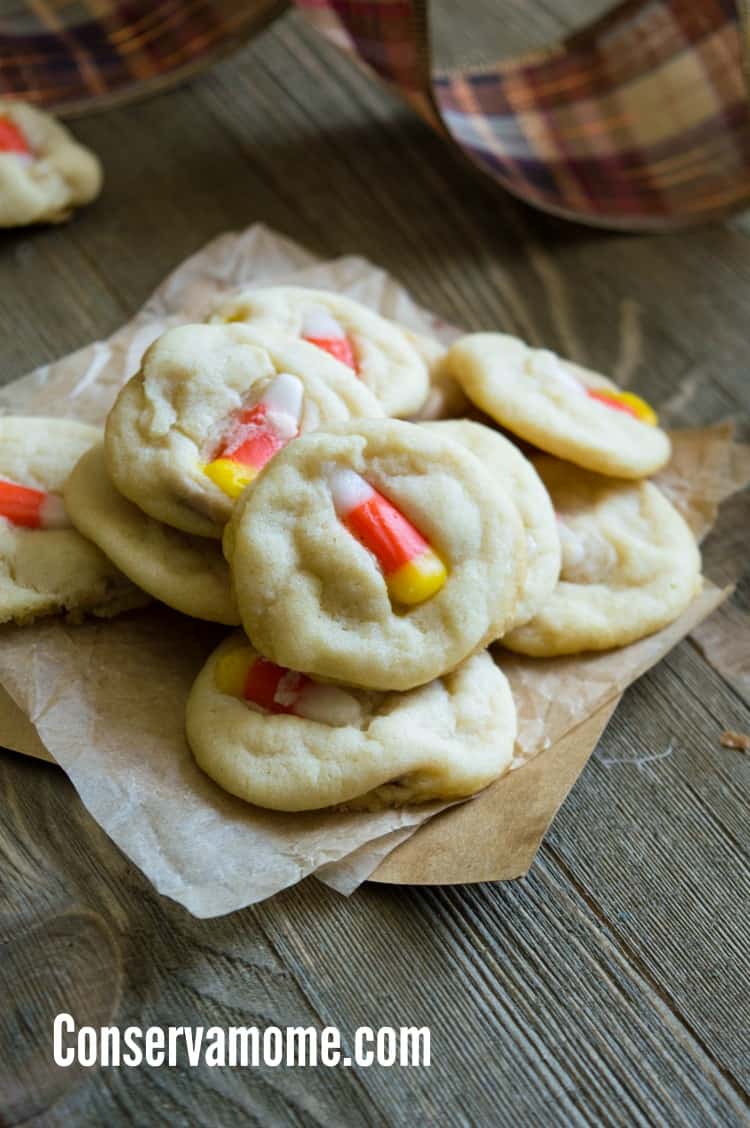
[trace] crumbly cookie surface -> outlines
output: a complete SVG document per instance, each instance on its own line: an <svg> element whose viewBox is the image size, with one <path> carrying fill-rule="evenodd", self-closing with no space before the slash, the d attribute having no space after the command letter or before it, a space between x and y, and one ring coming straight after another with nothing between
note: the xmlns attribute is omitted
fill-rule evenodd
<svg viewBox="0 0 750 1128"><path fill-rule="evenodd" d="M99 194L102 178L101 167L97 157L77 142L66 128L48 114L22 102L0 99L0 227L11 227L43 222L60 222L66 219L75 208L90 201Z"/></svg>
<svg viewBox="0 0 750 1128"><path fill-rule="evenodd" d="M292 338L320 336L332 318L348 342L361 380L377 398L387 415L406 416L418 411L427 396L429 381L429 364L435 350L409 331L381 316L355 300L337 293L300 287L282 286L253 290L246 290L230 297L217 308L209 319L213 322L243 322L277 331Z"/></svg>
<svg viewBox="0 0 750 1128"><path fill-rule="evenodd" d="M12 417L2 417L0 421L0 492L7 483L51 496L55 512L55 527L29 527L0 514L0 622L26 623L45 614L66 613L73 617L88 613L105 617L148 602L148 597L130 583L93 543L86 539L69 523L61 502L63 485L70 471L82 454L102 438L98 428L70 420Z"/></svg>
<svg viewBox="0 0 750 1128"><path fill-rule="evenodd" d="M668 461L671 448L668 436L658 426L630 413L634 410L655 420L647 405L619 389L606 377L561 359L548 350L532 349L521 340L504 334L478 332L459 339L448 351L444 364L474 403L504 427L544 451L598 473L635 480L653 474Z"/></svg>
<svg viewBox="0 0 750 1128"><path fill-rule="evenodd" d="M509 768L516 731L515 710L507 680L485 651L470 658L449 675L406 693L376 693L307 681L300 693L293 681L277 692L282 708L296 711L273 713L219 689L217 674L223 660L253 663L258 657L240 633L225 640L207 661L189 694L186 717L187 737L199 766L226 790L248 802L277 810L300 811L342 805L372 809L437 799L454 800L477 792Z"/></svg>
<svg viewBox="0 0 750 1128"><path fill-rule="evenodd" d="M700 554L691 532L678 512L653 484L644 481L633 483L599 476L553 458L543 456L535 465L554 502L563 551L560 581L533 620L504 636L500 644L514 651L537 657L547 657L622 646L655 632L677 618L700 589Z"/></svg>
<svg viewBox="0 0 750 1128"><path fill-rule="evenodd" d="M358 416L374 418L384 414L373 394L342 365L312 345L240 324L222 325L188 325L169 330L146 351L139 373L123 387L106 422L106 451L109 474L118 490L153 518L193 535L219 538L232 510L234 501L204 470L247 403L260 400L281 374L291 375L302 387L300 433L312 430L321 424Z"/></svg>
<svg viewBox="0 0 750 1128"><path fill-rule="evenodd" d="M467 420L448 420L423 424L463 446L479 458L499 488L506 489L517 507L526 533L526 550L527 572L521 593L513 615L512 626L520 626L534 616L557 585L561 564L561 548L556 516L548 493L533 465L514 444L497 432L482 424Z"/></svg>
<svg viewBox="0 0 750 1128"><path fill-rule="evenodd" d="M151 518L117 492L108 476L103 446L98 443L78 461L66 483L64 497L72 520L81 533L97 544L112 562L137 585L156 599L191 617L232 625L239 624L239 616L232 597L229 570L216 541L183 533Z"/></svg>
<svg viewBox="0 0 750 1128"><path fill-rule="evenodd" d="M302 437L280 453L239 501L223 538L243 625L255 648L278 664L328 679L375 689L406 690L444 674L476 650L501 635L511 621L525 573L525 536L518 512L506 493L498 491L479 461L459 445L422 426L393 420L357 421ZM334 505L331 480L340 470L358 475L412 523L442 561L447 577L439 591L413 606L402 607L392 600L385 573L376 556L342 522Z"/></svg>

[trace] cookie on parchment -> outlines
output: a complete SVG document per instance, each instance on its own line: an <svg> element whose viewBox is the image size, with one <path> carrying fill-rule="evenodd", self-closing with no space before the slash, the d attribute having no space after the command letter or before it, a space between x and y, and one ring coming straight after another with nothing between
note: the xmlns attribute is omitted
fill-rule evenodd
<svg viewBox="0 0 750 1128"><path fill-rule="evenodd" d="M422 424L459 443L478 457L498 487L506 490L518 509L526 534L526 575L512 619L512 627L519 626L529 620L544 603L557 584L561 565L561 550L557 519L548 493L533 465L514 444L498 432L480 423L467 420L447 420Z"/></svg>
<svg viewBox="0 0 750 1128"><path fill-rule="evenodd" d="M646 402L632 393L624 392L604 376L562 359L548 350L533 349L515 337L497 333L477 333L460 338L449 350L443 363L475 404L506 429L544 451L597 473L635 480L653 474L669 460L671 448L667 434L658 427L656 414Z"/></svg>
<svg viewBox="0 0 750 1128"><path fill-rule="evenodd" d="M256 650L279 664L327 679L374 689L408 689L443 675L503 632L511 622L526 572L525 534L518 512L506 491L498 489L476 457L432 428L394 420L352 421L299 438L278 455L238 503L223 538L243 625Z"/></svg>
<svg viewBox="0 0 750 1128"><path fill-rule="evenodd" d="M562 547L562 568L558 585L532 620L503 637L501 645L519 653L541 658L623 646L655 632L677 618L701 589L701 557L691 531L676 509L652 483L616 480L597 475L551 457L542 457L534 463L555 505Z"/></svg>
<svg viewBox="0 0 750 1128"><path fill-rule="evenodd" d="M82 534L90 538L125 575L156 599L191 617L231 625L239 624L239 616L232 597L229 570L218 543L213 540L181 532L148 516L115 489L107 473L103 447L100 442L80 458L67 481L64 492L65 502L72 521Z"/></svg>
<svg viewBox="0 0 750 1128"><path fill-rule="evenodd" d="M351 298L334 292L290 286L268 288L242 291L226 299L211 315L210 321L224 323L241 322L310 342L348 367L377 398L388 416L405 416L417 412L425 401L429 385L429 369L436 352L429 338L421 338Z"/></svg>
<svg viewBox="0 0 750 1128"><path fill-rule="evenodd" d="M139 373L122 388L106 423L106 454L109 473L117 489L147 514L182 531L201 536L219 538L237 497L272 457L291 439L320 425L356 416L374 418L384 415L378 401L348 369L312 345L239 324L182 326L169 330L146 351Z"/></svg>
<svg viewBox="0 0 750 1128"><path fill-rule="evenodd" d="M277 666L258 655L241 634L227 638L209 658L194 685L187 701L186 732L198 765L224 789L250 803L278 810L299 811L344 805L349 808L374 809L436 799L452 800L471 795L505 772L510 767L516 730L515 709L507 680L486 652L475 655L446 676L407 693L378 693L321 683Z"/></svg>
<svg viewBox="0 0 750 1128"><path fill-rule="evenodd" d="M74 619L87 613L107 617L148 602L148 597L129 582L95 545L74 529L62 498L63 484L80 456L102 438L100 429L72 420L17 417L4 417L0 419L0 622L26 623L46 614L66 613Z"/></svg>

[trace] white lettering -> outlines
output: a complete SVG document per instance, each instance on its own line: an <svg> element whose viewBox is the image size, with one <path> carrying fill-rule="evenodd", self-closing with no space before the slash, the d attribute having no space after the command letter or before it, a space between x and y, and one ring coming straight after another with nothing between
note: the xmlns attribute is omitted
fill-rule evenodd
<svg viewBox="0 0 750 1128"><path fill-rule="evenodd" d="M58 1066L67 1067L75 1062L75 1051L69 1047L63 1052L62 1032L73 1033L75 1029L75 1023L71 1015L67 1013L61 1013L56 1016L53 1025L53 1060Z"/></svg>

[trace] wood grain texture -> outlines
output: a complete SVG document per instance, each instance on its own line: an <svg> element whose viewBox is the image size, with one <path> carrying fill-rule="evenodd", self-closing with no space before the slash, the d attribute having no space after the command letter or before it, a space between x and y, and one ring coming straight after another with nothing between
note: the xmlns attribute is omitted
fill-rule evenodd
<svg viewBox="0 0 750 1128"><path fill-rule="evenodd" d="M721 582L741 572L736 595L712 622L713 637L684 643L627 694L526 878L510 884L439 888L366 887L347 901L311 880L254 909L203 923L157 895L90 819L60 770L6 753L0 759L0 1123L5 1125L196 1124L456 1125L747 1124L748 1047L748 757L718 744L723 728L750 731L745 683L722 664L727 640L749 630L748 498L730 503L705 551L710 573ZM101 154L108 178L102 199L64 228L0 235L0 370L3 381L111 331L136 309L167 271L217 233L262 220L326 255L360 252L400 276L420 301L460 324L513 331L609 371L650 397L672 425L696 425L747 413L746 327L750 280L747 226L740 223L664 237L623 237L558 223L498 195L392 98L368 82L291 14L230 60L178 91L76 123L76 132ZM356 1025L430 1024L434 1044L431 1070L55 1070L50 1063L51 1015L62 1008L93 1024L338 1024L350 1040ZM556 34L581 6L512 4L513 50ZM445 4L437 22L451 45L451 6Z"/></svg>

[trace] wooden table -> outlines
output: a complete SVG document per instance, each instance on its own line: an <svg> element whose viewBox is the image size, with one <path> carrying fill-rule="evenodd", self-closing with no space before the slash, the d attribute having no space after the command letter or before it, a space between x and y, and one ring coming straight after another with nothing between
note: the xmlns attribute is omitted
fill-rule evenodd
<svg viewBox="0 0 750 1128"><path fill-rule="evenodd" d="M749 1055L747 802L750 756L719 746L722 729L750 730L748 670L727 669L715 639L749 637L750 572L729 605L629 691L526 878L510 884L435 888L365 887L347 901L310 879L269 902L223 919L200 922L154 892L87 814L60 770L10 754L0 756L0 929L0 1121L4 1124L454 1124L738 1124L745 1121ZM515 332L627 379L655 403L670 424L694 425L748 411L747 342L750 260L743 222L665 237L622 237L566 225L527 210L483 183L409 112L322 44L295 15L286 17L240 53L178 91L78 122L75 130L104 160L107 186L99 202L66 227L3 235L0 241L0 322L3 381L110 332L133 313L168 270L219 232L261 220L327 256L358 251L397 274L421 302L460 324ZM83 1023L245 1025L430 1025L434 1039L431 1069L308 1070L56 1069L50 1064L50 1020L65 1009ZM731 502L706 550L708 572L721 580L747 566L748 497ZM534 5L535 34L556 29L546 9ZM514 7L504 32L516 36Z"/></svg>

